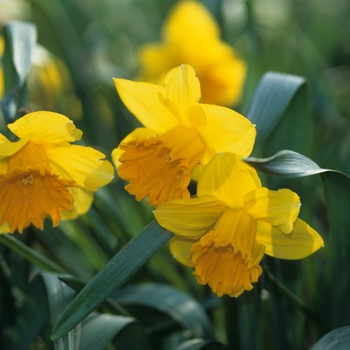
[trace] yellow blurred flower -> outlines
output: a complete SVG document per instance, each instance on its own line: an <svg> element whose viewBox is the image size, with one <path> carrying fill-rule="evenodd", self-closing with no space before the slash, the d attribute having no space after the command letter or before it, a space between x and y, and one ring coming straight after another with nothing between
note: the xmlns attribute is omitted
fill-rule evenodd
<svg viewBox="0 0 350 350"><path fill-rule="evenodd" d="M200 96L200 85L192 67L188 65L183 65L170 71L167 75L162 86L146 83L136 82L120 79L115 79L116 87L122 100L127 107L145 127L136 129L123 140L118 148L113 151L112 156L115 163L120 177L130 183L125 188L131 194L135 195L138 201L148 195L148 203L154 206L173 198L188 198L190 195L187 187L192 177L197 177L201 170L217 152L233 152L242 157L248 156L252 150L256 133L255 128L248 119L228 108L198 103Z"/></svg>
<svg viewBox="0 0 350 350"><path fill-rule="evenodd" d="M197 1L180 1L171 13L163 29L163 43L146 45L139 51L140 65L140 73L139 80L159 83L170 69L183 64L189 64L194 67L202 85L202 102L223 105L233 105L239 102L241 98L246 72L246 63L240 59L234 49L220 40L220 31L215 21L207 10Z"/></svg>
<svg viewBox="0 0 350 350"><path fill-rule="evenodd" d="M46 110L59 111L68 115L74 120L79 120L82 116L82 106L81 101L76 97L74 86L66 66L63 62L40 45L36 45L33 55L31 68L27 78L27 83L30 99L28 107L33 110ZM4 38L0 35L0 100L4 95L4 84L3 69L1 61L4 51Z"/></svg>
<svg viewBox="0 0 350 350"><path fill-rule="evenodd" d="M82 132L76 128L72 121L60 114L41 111L27 114L7 127L20 139L16 142L11 142L4 136L0 134L0 233L13 232L17 229L20 233L31 224L43 230L43 221L48 215L52 218L53 226L57 226L60 219L71 219L86 212L91 205L93 198L93 193L99 188L109 183L113 178L114 172L112 164L105 160L105 155L93 148L70 144L81 138Z"/></svg>
<svg viewBox="0 0 350 350"><path fill-rule="evenodd" d="M263 271L259 264L264 254L283 259L301 259L311 254L323 246L323 241L319 234L298 217L300 206L299 196L287 189L272 191L262 186L255 170L244 163L231 153L223 153L215 156L203 171L198 183L198 197L186 199L175 199L162 204L154 212L156 219L161 226L175 234L170 243L171 252L178 261L194 268L194 275L200 284L208 284L219 297L225 295L238 296L246 290L251 290Z"/></svg>
<svg viewBox="0 0 350 350"><path fill-rule="evenodd" d="M30 105L33 110L45 110L58 111L67 114L75 121L80 119L82 115L82 106L81 101L76 97L74 86L66 66L60 59L52 54L40 45L37 45L34 51L31 69L27 79L30 96Z"/></svg>

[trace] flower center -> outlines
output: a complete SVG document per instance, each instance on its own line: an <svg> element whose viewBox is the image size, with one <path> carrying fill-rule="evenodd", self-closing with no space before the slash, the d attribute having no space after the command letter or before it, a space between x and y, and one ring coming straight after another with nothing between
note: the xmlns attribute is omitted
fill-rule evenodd
<svg viewBox="0 0 350 350"><path fill-rule="evenodd" d="M68 189L70 187L78 187L77 183L73 181L62 179L50 169L42 165L35 165L37 166L17 167L5 174L0 175L0 225L8 222L12 233L17 229L21 234L24 228L32 224L38 228L43 229L43 221L48 215L52 218L53 226L57 226L61 215L61 210L66 210L71 211L74 199Z"/></svg>
<svg viewBox="0 0 350 350"><path fill-rule="evenodd" d="M197 132L194 130L179 126L170 130L163 135L154 137L133 139L126 143L121 144L119 148L125 151L118 160L122 163L118 168L118 173L121 178L129 182L125 188L130 194L135 195L137 200L140 200L147 196L149 204L156 207L160 204L170 199L177 198L189 198L189 192L187 188L191 178L191 171L198 162L204 151L205 147Z"/></svg>
<svg viewBox="0 0 350 350"><path fill-rule="evenodd" d="M216 294L220 297L226 294L230 296L238 296L246 290L250 290L253 288L252 283L257 281L262 272L262 268L259 264L264 254L264 246L255 241L256 229L255 221L247 214L241 210L227 209L218 221L213 230L206 234L196 243L191 248L192 254L191 264L194 268L194 275L199 283L204 285L208 284Z"/></svg>

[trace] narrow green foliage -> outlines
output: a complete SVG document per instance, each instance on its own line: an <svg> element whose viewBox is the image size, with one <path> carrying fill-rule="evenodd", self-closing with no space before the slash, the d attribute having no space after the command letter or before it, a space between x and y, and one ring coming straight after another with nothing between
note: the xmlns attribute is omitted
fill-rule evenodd
<svg viewBox="0 0 350 350"><path fill-rule="evenodd" d="M126 245L85 287L78 295L70 305L57 323L52 333L52 339L58 339L68 332L78 324L95 309L115 290L128 280L155 252L173 236L173 234L161 228L156 222L152 222Z"/></svg>
<svg viewBox="0 0 350 350"><path fill-rule="evenodd" d="M268 72L263 75L256 88L245 116L256 126L257 132L256 147L272 133L280 122L284 123L288 122L293 124L294 130L298 130L298 140L302 141L310 135L304 133L308 131L299 127L308 122L307 115L301 115L294 109L305 108L309 105L308 101L309 95L303 90L307 89L306 79L298 76L273 72ZM293 118L283 117L292 109ZM281 126L290 132L290 124ZM297 145L295 151L301 151ZM302 104L298 103L300 98L302 99ZM276 132L273 137L278 136ZM299 134L303 131L303 135ZM282 133L284 138L285 133Z"/></svg>
<svg viewBox="0 0 350 350"><path fill-rule="evenodd" d="M138 305L159 310L166 314L185 328L191 331L194 337L206 339L214 339L214 335L212 331L212 326L202 306L193 298L185 294L170 286L158 284L144 284L142 285L128 286L119 290L111 296L111 297L123 306L134 305Z"/></svg>
<svg viewBox="0 0 350 350"><path fill-rule="evenodd" d="M31 66L33 51L36 44L37 31L35 24L16 21L10 21L5 28L5 44L4 69L5 95L1 101L1 105L4 117L7 122L12 121L15 117L21 102L23 102L25 90L25 83Z"/></svg>
<svg viewBox="0 0 350 350"><path fill-rule="evenodd" d="M50 272L64 273L64 270L50 260L40 254L17 239L13 236L4 234L0 236L0 243L5 245L18 254L27 260L45 271Z"/></svg>
<svg viewBox="0 0 350 350"><path fill-rule="evenodd" d="M346 327L339 328L332 331L321 338L310 350L334 350L336 349L341 350L345 350L349 348L350 340L350 326L346 326Z"/></svg>

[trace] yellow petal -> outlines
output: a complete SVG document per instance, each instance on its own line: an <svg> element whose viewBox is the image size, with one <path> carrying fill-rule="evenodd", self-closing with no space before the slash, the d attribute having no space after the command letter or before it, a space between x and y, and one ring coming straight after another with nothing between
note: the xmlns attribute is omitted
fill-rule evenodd
<svg viewBox="0 0 350 350"><path fill-rule="evenodd" d="M198 102L200 98L200 87L198 79L195 75L194 69L188 65L181 65L181 66L173 69L167 74L164 80L164 104L172 111L173 115L177 116L183 126L190 127L191 123L189 119L189 108L195 106Z"/></svg>
<svg viewBox="0 0 350 350"><path fill-rule="evenodd" d="M256 134L255 126L246 118L233 110L223 107L212 105L200 104L207 118L207 125L198 130L203 140L207 147L207 151L203 156L201 160L204 166L208 163L214 154L221 152L230 152L235 154L242 158L250 155L254 145Z"/></svg>
<svg viewBox="0 0 350 350"><path fill-rule="evenodd" d="M300 208L300 200L297 194L287 189L281 189L277 191L272 191L265 188L260 188L245 195L245 209L254 219L265 221L276 227L284 233L288 233L292 231L294 222L298 216Z"/></svg>
<svg viewBox="0 0 350 350"><path fill-rule="evenodd" d="M169 129L179 124L179 120L166 107L163 102L163 96L161 99L161 92L163 91L163 87L149 83L137 82L121 79L114 79L114 82L121 99L125 105L136 118L147 128L155 130L161 133L165 132Z"/></svg>
<svg viewBox="0 0 350 350"><path fill-rule="evenodd" d="M171 200L160 205L154 212L155 217L159 224L161 226L177 235L192 239L197 239L209 230L215 223L225 210L225 205L211 196L202 196L202 197L183 199L177 199Z"/></svg>
<svg viewBox="0 0 350 350"><path fill-rule="evenodd" d="M94 196L94 193L90 191L84 189L80 187L81 188L70 188L70 191L74 199L72 210L70 211L63 210L61 213L61 219L64 220L71 220L76 218L80 215L84 214L88 211L92 204Z"/></svg>
<svg viewBox="0 0 350 350"><path fill-rule="evenodd" d="M247 69L245 62L237 56L234 49L223 43L217 43L215 46L216 50L215 49L216 56L211 58L216 63L209 64L201 70L197 72L198 77L201 83L201 102L210 104L230 106L234 105L241 100Z"/></svg>
<svg viewBox="0 0 350 350"><path fill-rule="evenodd" d="M244 198L247 193L261 187L261 184L258 176L255 170L240 160L235 154L229 153L220 153L215 155L205 168L199 180L197 192L199 197L206 194L214 196L219 200L226 203L230 208L243 208L244 204Z"/></svg>
<svg viewBox="0 0 350 350"><path fill-rule="evenodd" d="M201 41L205 40L208 41L218 38L219 30L216 24L207 10L198 1L181 1L173 10L170 17L168 18L167 23L164 29L164 36L167 41L178 43L192 39L192 44L197 44L199 39Z"/></svg>
<svg viewBox="0 0 350 350"><path fill-rule="evenodd" d="M113 179L114 171L112 164L104 159L106 155L92 148L75 145L70 145L68 146L64 146L50 147L46 148L47 154L49 161L49 165L53 170L64 178L72 179L78 183L78 185L89 191L95 191L99 188L109 183Z"/></svg>
<svg viewBox="0 0 350 350"><path fill-rule="evenodd" d="M133 139L142 138L146 138L153 137L159 134L159 132L146 128L137 128L134 130L123 139L120 144L126 143ZM112 151L112 158L116 168L121 164L119 160L119 159L123 152L124 154L124 150L121 150L119 146Z"/></svg>
<svg viewBox="0 0 350 350"><path fill-rule="evenodd" d="M22 117L12 124L8 124L8 128L16 135L20 138L22 138L28 134L31 134L30 140L35 143L40 144L56 144L60 143L73 142L80 139L82 135L82 132L76 128L72 121L63 115L56 113L44 111L39 111L37 112L29 113Z"/></svg>
<svg viewBox="0 0 350 350"><path fill-rule="evenodd" d="M191 250L190 250L192 245L197 241L195 240L179 236L174 236L170 241L170 249L171 253L176 260L181 263L187 266L191 266L190 262L192 254Z"/></svg>
<svg viewBox="0 0 350 350"><path fill-rule="evenodd" d="M7 138L0 134L1 135L0 146L0 159L3 158L8 157L16 153L26 145L29 140L31 135L29 134L28 134L17 142L12 142L7 139Z"/></svg>
<svg viewBox="0 0 350 350"><path fill-rule="evenodd" d="M292 232L288 234L284 234L278 229L266 222L258 221L258 227L256 240L265 246L266 250L265 253L276 258L293 260L305 258L324 246L324 243L322 237L306 223L302 219L297 219L294 224L294 227Z"/></svg>
<svg viewBox="0 0 350 350"><path fill-rule="evenodd" d="M6 221L4 224L0 225L0 234L9 233L10 233L11 229L11 228L8 222Z"/></svg>

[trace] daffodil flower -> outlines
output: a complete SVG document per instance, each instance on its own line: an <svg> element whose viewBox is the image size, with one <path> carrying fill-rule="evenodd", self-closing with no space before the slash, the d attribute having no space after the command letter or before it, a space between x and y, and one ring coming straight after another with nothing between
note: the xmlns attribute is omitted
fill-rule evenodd
<svg viewBox="0 0 350 350"><path fill-rule="evenodd" d="M164 42L157 44L147 44L140 49L139 56L141 69L138 80L160 83L169 70L182 64L191 64L195 69L202 85L202 97L201 102L222 105L233 105L240 101L246 72L246 64L237 54L232 47L220 40L220 31L213 17L201 3L196 1L180 1L171 12L163 28L162 34Z"/></svg>
<svg viewBox="0 0 350 350"><path fill-rule="evenodd" d="M148 204L157 207L160 203L173 198L189 198L188 185L192 176L197 178L202 169L217 152L233 152L241 157L248 156L252 150L256 134L255 128L248 119L228 108L198 103L200 96L200 85L192 67L188 65L183 65L170 71L166 77L162 86L148 83L135 82L121 79L115 79L116 87L121 98L126 106L145 127L136 129L123 140L118 148L113 151L112 156L115 163L120 177L130 183L124 188L138 200L148 196Z"/></svg>
<svg viewBox="0 0 350 350"><path fill-rule="evenodd" d="M255 170L237 158L234 154L224 153L215 156L204 170L199 180L197 198L175 199L162 204L154 212L155 218L161 226L175 234L170 243L171 252L178 261L194 268L194 275L200 284L208 284L218 296L238 296L246 290L251 290L263 271L259 264L264 254L283 259L301 259L311 254L323 246L323 241L317 232L298 217L300 206L299 196L287 189L272 191L262 186Z"/></svg>
<svg viewBox="0 0 350 350"><path fill-rule="evenodd" d="M13 232L17 229L21 234L24 228L28 227L31 223L38 228L43 229L43 221L48 216L52 217L53 226L57 226L60 219L71 219L86 212L91 205L93 198L93 193L99 188L109 183L113 178L114 172L112 164L104 160L105 156L93 148L70 144L81 138L82 132L76 128L72 121L62 115L56 113L40 111L27 114L7 127L20 139L16 142L11 142L4 136L0 134L0 233Z"/></svg>

